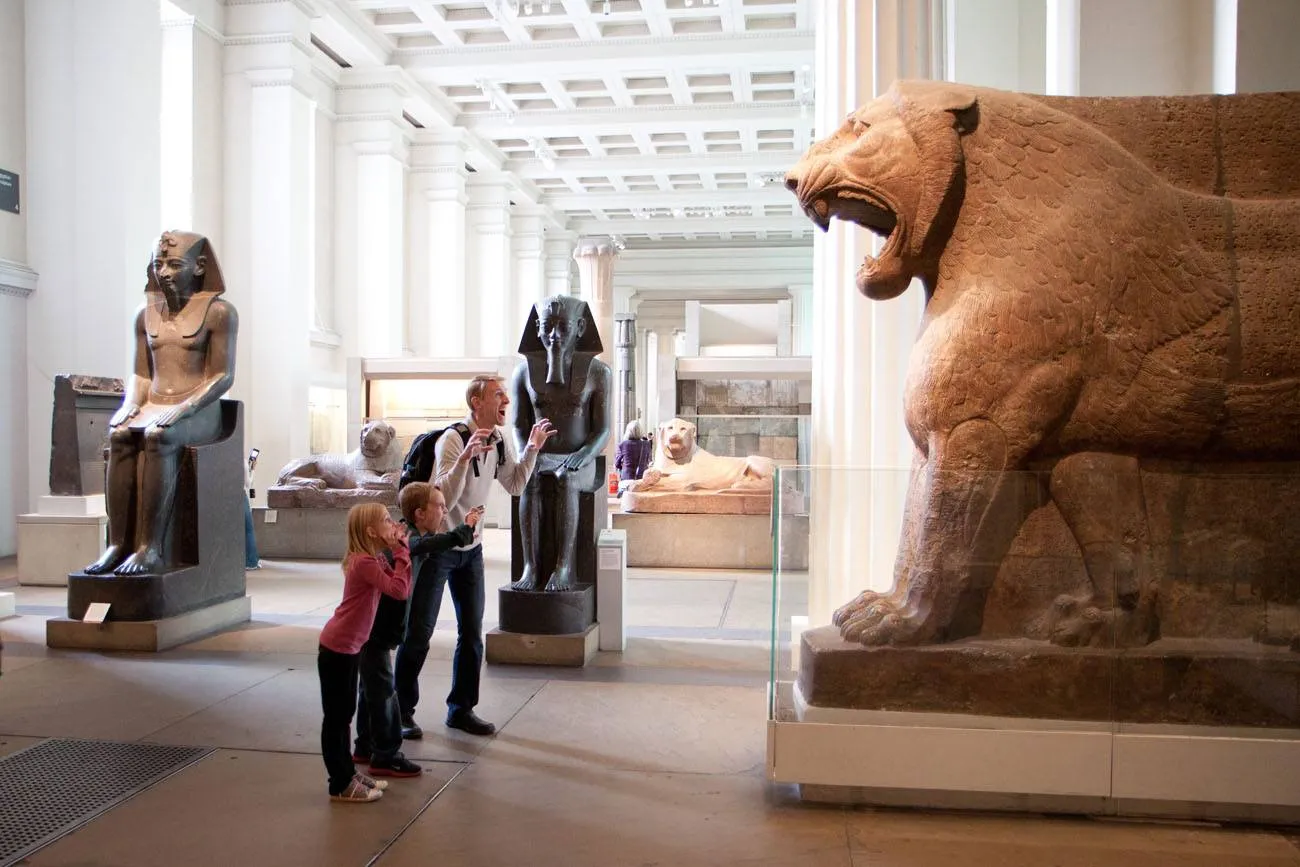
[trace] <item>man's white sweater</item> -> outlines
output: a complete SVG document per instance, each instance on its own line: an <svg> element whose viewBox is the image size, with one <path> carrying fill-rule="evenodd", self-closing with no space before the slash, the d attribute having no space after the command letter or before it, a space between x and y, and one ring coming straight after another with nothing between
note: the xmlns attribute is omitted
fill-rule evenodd
<svg viewBox="0 0 1300 867"><path fill-rule="evenodd" d="M466 442L456 430L449 428L438 440L435 447L436 464L432 480L442 492L448 507L442 530L448 532L465 521L469 511L476 506L485 505L495 478L510 495L517 496L522 492L533 471L538 451L528 444L522 456L518 456L511 437L505 436L501 427L495 427L489 441L493 448L474 460L459 462ZM454 550L471 550L481 544L482 523L475 528L473 544ZM504 461L498 469L497 442L504 440ZM464 420L471 433L477 428L471 417ZM474 469L475 462L478 468L477 476Z"/></svg>

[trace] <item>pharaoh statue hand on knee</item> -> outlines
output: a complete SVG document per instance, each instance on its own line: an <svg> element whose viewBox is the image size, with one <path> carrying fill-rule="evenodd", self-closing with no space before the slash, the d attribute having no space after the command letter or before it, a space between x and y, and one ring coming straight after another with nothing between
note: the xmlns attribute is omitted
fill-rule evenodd
<svg viewBox="0 0 1300 867"><path fill-rule="evenodd" d="M611 376L609 367L596 356L603 350L598 331L587 303L571 296L557 295L535 304L518 351L527 359L518 366L511 380L512 400L517 410L515 429L520 447L534 434L535 421L548 418L555 432L542 443L534 472L520 498L520 532L524 565L520 579L512 585L519 590L567 590L574 584L580 493L597 488L596 460L609 438L608 401ZM554 511L560 532L555 566L551 575L543 575L540 560L540 531L545 513ZM544 499L541 486L544 475L554 477L555 495Z"/></svg>
<svg viewBox="0 0 1300 867"><path fill-rule="evenodd" d="M88 574L144 575L161 573L172 567L169 529L176 496L180 454L183 447L213 442L221 436L220 398L232 384L238 321L235 309L220 297L225 290L220 268L208 239L194 233L172 231L160 236L147 272L146 300L134 320L134 361L123 404L110 421L110 451L106 492L109 544L102 557L84 570Z"/></svg>

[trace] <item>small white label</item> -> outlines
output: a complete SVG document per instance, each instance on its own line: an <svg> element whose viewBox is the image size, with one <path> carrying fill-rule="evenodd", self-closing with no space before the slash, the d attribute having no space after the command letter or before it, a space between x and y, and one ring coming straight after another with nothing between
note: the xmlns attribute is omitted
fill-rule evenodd
<svg viewBox="0 0 1300 867"><path fill-rule="evenodd" d="M598 559L598 568L601 570L616 570L620 568L620 550L617 548L603 548L599 550Z"/></svg>
<svg viewBox="0 0 1300 867"><path fill-rule="evenodd" d="M89 604L83 617L83 622L101 624L105 621L112 603L95 602Z"/></svg>
<svg viewBox="0 0 1300 867"><path fill-rule="evenodd" d="M272 509L268 509L264 511L264 524L273 524L277 522L277 511Z"/></svg>

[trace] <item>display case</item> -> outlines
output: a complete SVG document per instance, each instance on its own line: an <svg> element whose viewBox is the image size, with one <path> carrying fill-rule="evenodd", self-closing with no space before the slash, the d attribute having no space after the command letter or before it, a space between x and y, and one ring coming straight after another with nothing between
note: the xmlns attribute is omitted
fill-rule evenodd
<svg viewBox="0 0 1300 867"><path fill-rule="evenodd" d="M1293 502L1300 474L1143 465L1140 474L1114 474L1094 467L1070 479L1052 471L996 473L782 467L778 485L802 496L780 498L774 512L768 771L772 780L798 784L807 800L1300 823L1300 566L1300 517ZM808 551L808 569L791 568L782 551L793 546Z"/></svg>

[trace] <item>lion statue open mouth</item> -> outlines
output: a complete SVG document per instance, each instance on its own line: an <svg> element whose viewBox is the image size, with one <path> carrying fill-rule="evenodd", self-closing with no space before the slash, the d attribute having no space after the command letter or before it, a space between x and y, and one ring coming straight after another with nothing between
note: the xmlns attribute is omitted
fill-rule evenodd
<svg viewBox="0 0 1300 867"><path fill-rule="evenodd" d="M1300 146L1300 94L1096 99L1033 96L944 83L904 81L852 114L838 130L810 148L785 181L807 215L824 230L832 219L848 220L885 239L881 253L862 262L856 287L870 299L893 299L918 277L925 289L925 314L907 368L904 420L916 448L891 592L864 592L834 615L843 637L871 645L935 643L980 635L989 591L1027 515L1022 486L1032 472L1077 544L1091 588L1079 595L1061 595L1041 615L1041 636L1061 645L1138 646L1162 636L1161 558L1152 553L1153 539L1176 533L1145 475L1149 466L1267 462L1293 467L1300 452L1300 340L1294 328L1300 248L1300 185L1282 155ZM1295 596L1271 570L1252 589L1263 599ZM1232 600L1219 597L1198 610L1205 622L1218 618ZM1243 144L1264 138L1268 168ZM1179 121L1214 129L1214 137L1184 133Z"/></svg>

